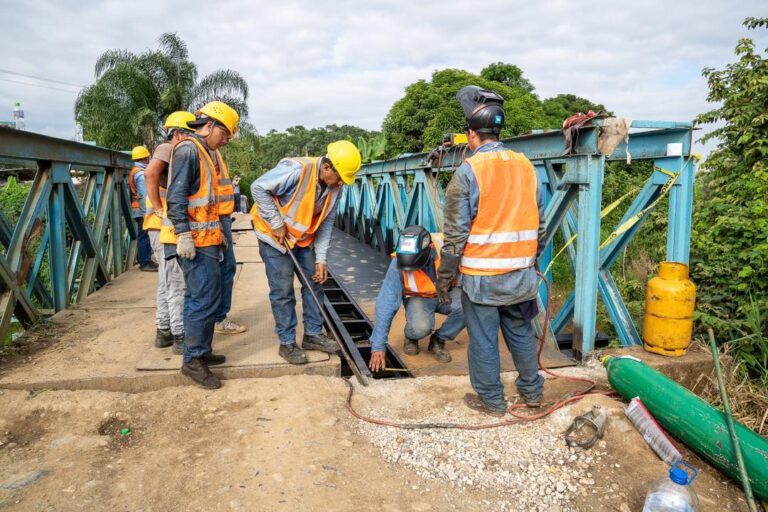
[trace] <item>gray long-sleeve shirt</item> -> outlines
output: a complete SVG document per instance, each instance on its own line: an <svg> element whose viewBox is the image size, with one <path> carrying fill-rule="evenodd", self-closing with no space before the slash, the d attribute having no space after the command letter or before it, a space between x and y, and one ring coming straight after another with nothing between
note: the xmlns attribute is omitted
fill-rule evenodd
<svg viewBox="0 0 768 512"><path fill-rule="evenodd" d="M275 202L276 197L281 206L287 204L295 192L301 177L303 165L293 160L283 159L275 167L260 177L251 184L251 193L254 201L262 217L275 230L285 225L283 219ZM316 192L314 214L317 215L321 213L328 194L333 194L328 214L315 233L314 243L317 263L326 263L332 230L336 215L338 197L340 189L333 190L326 187L318 180L318 184ZM258 239L270 245L281 252L285 253L285 248L278 245L272 237L256 230L255 232Z"/></svg>
<svg viewBox="0 0 768 512"><path fill-rule="evenodd" d="M470 163L465 161L456 170L446 190L444 225L444 240L443 251L456 256L462 256L470 232L472 220L476 217L479 203L479 187ZM497 275L486 276L463 274L461 278L461 286L473 303L498 306L505 305L518 304L535 298L538 290L538 280L534 267ZM545 235L545 214L544 196L541 183L537 175L537 204L539 215L539 226L538 233L539 245L536 256L543 250L542 242ZM481 145L475 152L496 151L505 151L503 143L496 141Z"/></svg>

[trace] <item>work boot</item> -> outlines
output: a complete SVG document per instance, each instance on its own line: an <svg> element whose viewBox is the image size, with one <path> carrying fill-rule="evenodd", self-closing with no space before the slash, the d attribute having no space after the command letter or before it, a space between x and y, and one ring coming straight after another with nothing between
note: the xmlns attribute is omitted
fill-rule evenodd
<svg viewBox="0 0 768 512"><path fill-rule="evenodd" d="M220 365L226 362L226 356L218 354L214 354L213 352L209 352L200 357L201 360L210 366Z"/></svg>
<svg viewBox="0 0 768 512"><path fill-rule="evenodd" d="M148 264L143 266L140 266L140 271L145 272L158 272L159 267L156 263L152 262Z"/></svg>
<svg viewBox="0 0 768 512"><path fill-rule="evenodd" d="M173 343L174 338L170 330L168 330L157 328L156 335L155 343L155 347L160 348L165 348L171 346Z"/></svg>
<svg viewBox="0 0 768 512"><path fill-rule="evenodd" d="M181 373L187 376L200 386L207 389L217 389L221 387L221 382L209 369L207 364L200 358L195 358L187 363L183 363L181 369Z"/></svg>
<svg viewBox="0 0 768 512"><path fill-rule="evenodd" d="M215 323L214 330L215 333L228 334L236 334L246 332L247 328L243 325L238 324L234 322L227 318L226 317L223 321Z"/></svg>
<svg viewBox="0 0 768 512"><path fill-rule="evenodd" d="M413 356L419 354L418 340L414 340L406 337L403 346L403 350L404 354Z"/></svg>
<svg viewBox="0 0 768 512"><path fill-rule="evenodd" d="M283 359L292 364L304 364L308 363L306 356L301 348L294 342L290 344L285 345L281 344L279 350L279 354Z"/></svg>
<svg viewBox="0 0 768 512"><path fill-rule="evenodd" d="M477 394L467 393L464 397L464 402L466 406L472 409L494 417L503 417L506 413L506 409L494 409L487 405Z"/></svg>
<svg viewBox="0 0 768 512"><path fill-rule="evenodd" d="M338 343L321 333L316 335L303 335L302 346L303 350L311 350L320 351L326 353L333 354L339 351Z"/></svg>
<svg viewBox="0 0 768 512"><path fill-rule="evenodd" d="M172 351L174 354L181 355L183 354L183 350L184 334L173 335L173 344Z"/></svg>
<svg viewBox="0 0 768 512"><path fill-rule="evenodd" d="M439 338L438 333L433 333L430 337L428 348L428 352L434 355L436 360L442 363L447 363L452 361L452 358L450 354L445 348L445 341Z"/></svg>

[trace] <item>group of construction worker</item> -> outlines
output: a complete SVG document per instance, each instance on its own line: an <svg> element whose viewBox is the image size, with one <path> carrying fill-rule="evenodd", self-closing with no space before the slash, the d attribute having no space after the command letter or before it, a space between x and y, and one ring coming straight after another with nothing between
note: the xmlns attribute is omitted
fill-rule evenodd
<svg viewBox="0 0 768 512"><path fill-rule="evenodd" d="M519 374L516 383L521 401L530 407L540 407L543 389L531 321L537 314L538 279L536 265L544 238L543 193L534 168L524 156L505 148L498 138L505 121L504 99L494 92L467 85L456 96L466 116L465 132L471 154L456 170L446 191L443 233L431 233L421 226L407 226L399 235L397 246L376 301L369 367L375 372L385 369L389 331L401 304L405 307L404 355L418 355L420 339L430 337L427 349L441 364L453 360L446 345L466 327L469 333L468 360L470 380L475 393L464 396L466 406L493 416L503 416L509 407L500 378L499 329L509 349ZM227 360L212 350L213 333L236 334L247 329L229 319L236 262L233 247L231 214L236 210L235 190L220 149L238 133L238 112L217 100L194 112L174 112L163 125L168 139L151 154L143 147L134 148L135 166L128 178L137 222L140 270L158 271L156 347L169 347L183 356L181 372L203 387L213 389L221 386L219 378L208 369ZM323 333L323 317L315 297L323 298L322 284L328 279L328 253L341 187L352 184L361 165L361 154L353 143L343 140L329 144L324 156L285 158L251 184L253 204L250 215L269 286L269 296L281 358L292 364L307 364L306 350L338 353L338 342ZM301 282L303 337L298 345L294 275L307 276ZM442 325L435 331L435 313L447 316Z"/></svg>

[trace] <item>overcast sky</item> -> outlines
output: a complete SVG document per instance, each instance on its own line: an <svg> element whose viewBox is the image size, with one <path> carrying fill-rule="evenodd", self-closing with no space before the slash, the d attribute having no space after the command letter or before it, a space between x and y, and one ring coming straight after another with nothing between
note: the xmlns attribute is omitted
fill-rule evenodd
<svg viewBox="0 0 768 512"><path fill-rule="evenodd" d="M93 65L99 53L115 47L139 52L156 47L157 36L166 31L177 32L187 43L201 76L216 69L230 68L242 73L250 87L250 121L262 132L299 124L309 127L347 123L378 130L385 115L411 82L429 78L434 70L452 67L477 73L490 62L502 61L519 65L541 98L569 92L603 103L618 115L635 119L688 120L708 108L706 83L700 73L703 67L721 67L734 59L733 49L738 39L749 33L741 24L745 17L767 15L766 1L648 0L629 2L601 1L482 2L438 0L380 0L376 2L285 0L275 2L197 1L171 2L38 0L31 2L0 0L3 24L0 34L0 120L11 120L14 101L22 101L28 130L66 138L73 137L76 87L7 73L12 72L81 85L93 83ZM766 39L759 31L760 48L765 48Z"/></svg>

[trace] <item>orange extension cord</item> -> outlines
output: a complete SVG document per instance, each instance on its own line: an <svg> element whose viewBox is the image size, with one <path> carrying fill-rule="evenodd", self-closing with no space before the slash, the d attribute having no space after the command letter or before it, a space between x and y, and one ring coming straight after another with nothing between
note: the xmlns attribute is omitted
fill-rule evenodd
<svg viewBox="0 0 768 512"><path fill-rule="evenodd" d="M354 389L351 383L346 379L342 379L349 389L346 401L346 409L359 420L374 424L405 429L447 429L478 430L495 428L541 419L568 404L580 400L589 394L609 394L611 393L592 392L597 383L590 379L556 374L542 364L541 355L544 344L548 334L551 294L550 284L544 276L537 269L537 274L545 283L547 290L547 302L545 312L544 331L539 343L538 352L538 365L546 373L555 378L560 378L573 381L584 382L588 384L587 388L571 395L567 395L554 403L542 412L534 414L520 414L515 410L528 407L524 404L510 405L507 412L515 418L494 423L478 424L438 423L398 423L388 420L373 418L357 412L352 405L352 400Z"/></svg>

